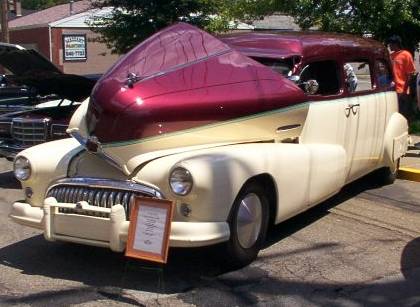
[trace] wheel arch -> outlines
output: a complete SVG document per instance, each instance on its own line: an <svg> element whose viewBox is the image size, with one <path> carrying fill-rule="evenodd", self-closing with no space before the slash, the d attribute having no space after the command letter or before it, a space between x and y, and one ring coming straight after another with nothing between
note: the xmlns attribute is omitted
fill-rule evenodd
<svg viewBox="0 0 420 307"><path fill-rule="evenodd" d="M234 202L237 200L238 196L242 193L246 186L252 183L255 183L259 185L264 189L269 205L269 226L274 225L277 214L278 208L278 191L276 183L274 179L271 174L265 173L260 173L262 174L255 175L249 178L244 182L236 196ZM228 218L229 221L232 216L233 203L232 204Z"/></svg>

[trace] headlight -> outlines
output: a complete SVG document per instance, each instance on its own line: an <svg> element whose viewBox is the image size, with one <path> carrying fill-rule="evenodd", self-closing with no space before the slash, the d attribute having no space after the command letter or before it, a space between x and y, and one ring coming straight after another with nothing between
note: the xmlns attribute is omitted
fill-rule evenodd
<svg viewBox="0 0 420 307"><path fill-rule="evenodd" d="M14 164L14 174L17 179L23 181L28 180L31 174L31 167L30 163L28 159L22 156L19 156L15 159Z"/></svg>
<svg viewBox="0 0 420 307"><path fill-rule="evenodd" d="M169 179L170 186L172 190L175 194L184 196L188 194L191 190L193 186L193 179L190 173L187 169L180 167L176 167L171 173Z"/></svg>

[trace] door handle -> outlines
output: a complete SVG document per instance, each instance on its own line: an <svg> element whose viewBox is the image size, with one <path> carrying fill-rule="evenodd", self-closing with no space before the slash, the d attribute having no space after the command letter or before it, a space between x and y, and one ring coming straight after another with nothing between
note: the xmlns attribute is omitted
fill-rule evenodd
<svg viewBox="0 0 420 307"><path fill-rule="evenodd" d="M349 117L350 116L350 112L354 114L352 115L356 115L357 113L357 107L360 107L360 104L348 104L346 108L345 107L345 111L346 117Z"/></svg>
<svg viewBox="0 0 420 307"><path fill-rule="evenodd" d="M353 115L356 115L358 110L357 106L358 107L360 107L360 104L353 104L351 108Z"/></svg>

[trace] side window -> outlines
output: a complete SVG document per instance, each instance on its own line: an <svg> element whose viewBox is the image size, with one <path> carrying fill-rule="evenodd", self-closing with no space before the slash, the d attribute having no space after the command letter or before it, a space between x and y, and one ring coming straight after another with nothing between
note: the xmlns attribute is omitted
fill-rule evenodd
<svg viewBox="0 0 420 307"><path fill-rule="evenodd" d="M352 62L346 62L343 67L344 71L345 81L345 85L349 93L365 91L373 89L370 67L368 61L356 61Z"/></svg>
<svg viewBox="0 0 420 307"><path fill-rule="evenodd" d="M301 82L310 84L316 82L318 88L315 94L318 95L334 95L340 93L340 82L338 66L335 61L328 60L326 61L313 62L305 66L302 70L300 77Z"/></svg>
<svg viewBox="0 0 420 307"><path fill-rule="evenodd" d="M389 89L392 84L392 76L389 67L388 63L383 59L380 59L375 61L375 71L377 86L380 89Z"/></svg>

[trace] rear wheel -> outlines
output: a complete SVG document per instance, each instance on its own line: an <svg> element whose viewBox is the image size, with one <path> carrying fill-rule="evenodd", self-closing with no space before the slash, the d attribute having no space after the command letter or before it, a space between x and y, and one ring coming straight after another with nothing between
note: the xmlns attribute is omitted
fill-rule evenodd
<svg viewBox="0 0 420 307"><path fill-rule="evenodd" d="M380 184L385 185L392 184L396 180L400 163L400 159L398 159L394 164L392 167L388 167L382 168L377 171L377 178Z"/></svg>
<svg viewBox="0 0 420 307"><path fill-rule="evenodd" d="M258 183L248 183L241 191L234 202L229 219L230 233L230 238L227 244L228 260L230 266L237 267L241 267L251 263L257 257L258 253L261 248L265 238L268 226L269 210L269 205L267 197L263 188Z"/></svg>

